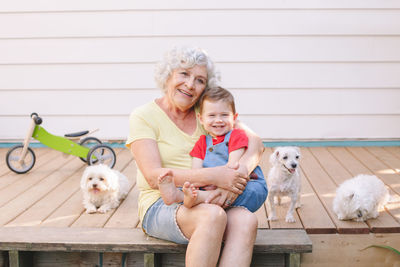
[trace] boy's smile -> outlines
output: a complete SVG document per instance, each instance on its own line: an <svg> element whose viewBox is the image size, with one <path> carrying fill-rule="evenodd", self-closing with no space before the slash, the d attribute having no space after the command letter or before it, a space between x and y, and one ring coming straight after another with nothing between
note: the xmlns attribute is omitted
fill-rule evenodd
<svg viewBox="0 0 400 267"><path fill-rule="evenodd" d="M205 129L211 136L215 138L215 137L224 135L234 128L234 124L236 120L238 114L234 114L231 107L228 102L223 100L215 101L210 101L206 99L203 103L203 110L199 117L200 121Z"/></svg>

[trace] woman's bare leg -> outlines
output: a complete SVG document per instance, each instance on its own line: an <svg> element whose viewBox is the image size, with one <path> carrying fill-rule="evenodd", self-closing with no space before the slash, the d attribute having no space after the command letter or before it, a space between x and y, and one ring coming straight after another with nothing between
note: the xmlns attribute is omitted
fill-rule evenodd
<svg viewBox="0 0 400 267"><path fill-rule="evenodd" d="M254 244L256 238L258 222L255 214L243 208L237 207L227 210L227 216L228 220L224 238L225 244L221 256L219 266L250 266Z"/></svg>
<svg viewBox="0 0 400 267"><path fill-rule="evenodd" d="M225 211L219 206L211 204L199 204L189 209L183 206L180 207L177 213L177 221L183 234L190 239L186 252L186 266L190 267L197 266L216 266L219 256L223 237L225 230L227 219Z"/></svg>

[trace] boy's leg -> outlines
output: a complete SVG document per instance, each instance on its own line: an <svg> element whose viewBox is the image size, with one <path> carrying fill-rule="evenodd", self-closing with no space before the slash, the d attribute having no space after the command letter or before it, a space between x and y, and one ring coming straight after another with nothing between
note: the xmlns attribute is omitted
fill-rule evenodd
<svg viewBox="0 0 400 267"><path fill-rule="evenodd" d="M183 201L184 200L184 196L183 192L176 187L174 182L173 179L173 174L171 170L169 170L162 174L158 177L158 186L163 200L166 205L170 205L174 203L179 203Z"/></svg>
<svg viewBox="0 0 400 267"><path fill-rule="evenodd" d="M185 207L190 208L201 203L205 203L206 200L213 190L209 190L203 191L205 190L199 190L194 187L195 186L189 183L190 182L185 182L185 183L182 188L182 190L184 194L184 198L183 202Z"/></svg>

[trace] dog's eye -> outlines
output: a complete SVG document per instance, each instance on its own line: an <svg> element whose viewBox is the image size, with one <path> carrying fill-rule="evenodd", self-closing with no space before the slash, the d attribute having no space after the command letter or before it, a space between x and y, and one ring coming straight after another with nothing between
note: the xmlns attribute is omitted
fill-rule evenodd
<svg viewBox="0 0 400 267"><path fill-rule="evenodd" d="M91 177L87 179L89 180L90 181L94 178Z"/></svg>
<svg viewBox="0 0 400 267"><path fill-rule="evenodd" d="M100 181L104 181L104 177L103 179L101 176Z"/></svg>
<svg viewBox="0 0 400 267"><path fill-rule="evenodd" d="M286 160L288 159L288 156L284 156L283 159Z"/></svg>
<svg viewBox="0 0 400 267"><path fill-rule="evenodd" d="M299 159L299 156L297 154L296 159Z"/></svg>

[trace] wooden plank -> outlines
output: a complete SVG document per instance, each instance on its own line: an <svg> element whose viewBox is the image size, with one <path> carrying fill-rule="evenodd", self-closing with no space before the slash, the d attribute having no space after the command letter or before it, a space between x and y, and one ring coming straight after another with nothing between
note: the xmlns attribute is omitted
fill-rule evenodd
<svg viewBox="0 0 400 267"><path fill-rule="evenodd" d="M313 243L313 252L309 254L301 254L301 267L329 267L333 266L348 267L364 267L368 266L385 267L393 267L399 264L399 255L388 249L376 248L363 249L373 244L390 246L396 248L400 248L400 234L379 234L357 235L311 235L309 236Z"/></svg>
<svg viewBox="0 0 400 267"><path fill-rule="evenodd" d="M312 154L309 149L303 148L302 151L302 162L301 166L308 179L312 185L319 198L327 211L330 217L335 224L337 228L339 233L347 233L345 234L354 233L361 233L365 234L369 233L369 229L366 223L360 222L354 222L342 221L338 220L336 215L333 211L332 206L333 199L335 195L336 189L336 185L331 179L328 174L324 171L323 167Z"/></svg>
<svg viewBox="0 0 400 267"><path fill-rule="evenodd" d="M400 178L399 174L393 172L390 167L379 160L372 154L368 152L365 148L359 147L349 147L348 149L350 153L362 162L364 166L365 166L374 174L383 180L387 186L389 186L400 195L400 190L398 187L398 182Z"/></svg>
<svg viewBox="0 0 400 267"><path fill-rule="evenodd" d="M337 232L336 226L332 221L330 217L325 208L321 202L309 181L303 171L301 171L302 186L301 195L301 208L297 209L297 213L298 213L304 228L308 234L320 234L324 233L326 234L333 233Z"/></svg>
<svg viewBox="0 0 400 267"><path fill-rule="evenodd" d="M7 251L0 251L0 266L9 266L9 252Z"/></svg>
<svg viewBox="0 0 400 267"><path fill-rule="evenodd" d="M349 148L347 149L364 164L372 173L380 178L385 184L389 186L389 190L390 194L394 195L394 194L398 195L400 191L398 188L398 181L400 178L391 168L381 160L388 160L388 164L397 164L392 160L390 155L383 150L378 148ZM367 222L370 226L373 232L380 233L384 232L391 233L396 232L400 232L400 226L399 221L394 218L400 217L400 207L399 203L392 203L390 209L386 209L390 214L390 215L385 212L380 212L380 216L378 218L369 220ZM375 153L373 155L371 151ZM400 196L394 196L397 198Z"/></svg>
<svg viewBox="0 0 400 267"><path fill-rule="evenodd" d="M34 259L31 266L48 266L46 267L55 266L59 267L82 266L99 266L100 260L100 253L96 252L53 252L39 251L35 252ZM103 265L106 266L122 266L120 265Z"/></svg>
<svg viewBox="0 0 400 267"><path fill-rule="evenodd" d="M10 148L0 148L0 159L4 159L3 158L5 159L5 157L9 149ZM5 161L1 160L2 164L3 164L3 162Z"/></svg>
<svg viewBox="0 0 400 267"><path fill-rule="evenodd" d="M10 177L17 179L14 183L0 190L0 207L4 205L13 199L19 196L31 188L50 175L51 175L54 170L59 168L67 163L67 162L73 160L70 157L69 160L64 160L61 154L56 152L52 152L47 154L42 158L48 163L26 174L20 175L21 174L9 173Z"/></svg>
<svg viewBox="0 0 400 267"><path fill-rule="evenodd" d="M9 169L5 162L4 161L4 165L0 166L0 173L3 173L0 179L0 190L9 185L15 182L20 180L22 177L26 177L30 175L36 169L43 165L47 163L47 161L51 159L52 158L45 157L45 154L50 152L51 150L52 149L44 148L42 148L35 150L35 155L37 150L38 153L35 165L31 171L26 174L19 175L15 173L10 170ZM54 158L55 154L53 154ZM43 158L44 160L41 159Z"/></svg>
<svg viewBox="0 0 400 267"><path fill-rule="evenodd" d="M13 174L17 175L17 174L11 171L8 167L6 163L6 159L4 155L4 161L0 161L0 178L1 176L0 183L0 188L3 188L5 183L7 185L6 181L11 179L13 181L15 180L15 176L13 175L14 179L8 178L10 174ZM47 148L35 148L34 150L33 148L36 157L36 161L35 164L30 172L34 171L37 168L42 165L48 163L45 161L41 161L41 157L45 155L51 151L51 149ZM19 177L21 176L20 174Z"/></svg>
<svg viewBox="0 0 400 267"><path fill-rule="evenodd" d="M255 213L256 217L257 215L258 224L258 228L261 229L269 229L269 223L267 218L266 207L266 203L264 203Z"/></svg>
<svg viewBox="0 0 400 267"><path fill-rule="evenodd" d="M13 250L15 251L9 251L9 266L12 267L27 267L32 266L33 258L33 252L17 251Z"/></svg>
<svg viewBox="0 0 400 267"><path fill-rule="evenodd" d="M393 180L397 180L400 178L399 174L400 172L400 158L396 157L393 156L393 154L387 151L382 147L366 147L365 149L373 155L387 167L386 169L380 171L379 173L387 174L396 178Z"/></svg>
<svg viewBox="0 0 400 267"><path fill-rule="evenodd" d="M325 209L318 198L305 176L303 172L301 172L302 181L301 200L302 205L300 209L296 209L296 214L295 214L297 222L294 224L285 222L284 220L288 207L286 202L290 201L286 198L283 199L283 203L285 203L285 206L277 207L277 213L279 218L284 218L278 221L270 222L272 228L302 228L306 229L307 233L335 233L336 229ZM265 168L265 169L269 168L269 157L272 152L272 148L266 148L264 154L263 160ZM269 203L267 206L267 211L270 211Z"/></svg>
<svg viewBox="0 0 400 267"><path fill-rule="evenodd" d="M86 213L82 213L80 217L70 226L73 227L104 227L104 226L113 214L115 212L115 208L114 210L111 210L104 214L98 213L90 214ZM123 171L124 167L125 169L129 163L132 159L132 155L131 155L129 150L128 149L124 149L119 153L118 154L118 159L116 164L115 169ZM132 185L132 180L131 182L131 187Z"/></svg>
<svg viewBox="0 0 400 267"><path fill-rule="evenodd" d="M65 202L47 218L44 220L40 226L45 227L68 227L84 212L83 203L82 205L83 199L82 194L80 190L78 190Z"/></svg>
<svg viewBox="0 0 400 267"><path fill-rule="evenodd" d="M398 147L384 147L384 149L388 151L393 155L398 158L400 158L400 146Z"/></svg>
<svg viewBox="0 0 400 267"><path fill-rule="evenodd" d="M0 208L0 214L3 214L0 218L0 225L4 225L16 217L20 214L27 210L34 204L42 198L60 184L70 177L73 173L77 171L76 167L72 160L68 162L68 163L57 169L53 169L50 175L48 175L38 183L34 185L27 190L22 194L10 201L6 204ZM80 159L75 159L76 162Z"/></svg>
<svg viewBox="0 0 400 267"><path fill-rule="evenodd" d="M267 178L270 167L269 159L272 152L272 148L268 147L266 147L265 146L264 151L260 160L260 164L259 165L262 170L263 173L265 177L266 180Z"/></svg>
<svg viewBox="0 0 400 267"><path fill-rule="evenodd" d="M137 169L135 161L131 161L128 166L124 169L123 173L128 177L132 184L132 188L127 197L116 210L111 217L103 227L110 228L134 228L138 225L139 221L138 212L138 199L139 191L136 184L136 171Z"/></svg>
<svg viewBox="0 0 400 267"><path fill-rule="evenodd" d="M76 221L80 217L83 212L84 214L84 208L82 204L83 200L82 193L79 189L65 202L47 218L42 222L41 226L46 227L68 227ZM122 149L114 149L116 153L117 157L117 163L118 161L118 156Z"/></svg>
<svg viewBox="0 0 400 267"><path fill-rule="evenodd" d="M185 251L186 245L177 244L170 242L150 237L144 234L141 229L111 228L58 228L36 227L2 227L0 230L0 250L52 251L86 251L109 252L139 252L162 253L180 253ZM271 230L263 229L258 230L254 248L254 253L306 253L312 251L312 244L310 239L304 230Z"/></svg>
<svg viewBox="0 0 400 267"><path fill-rule="evenodd" d="M289 208L290 203L290 199L287 197L283 197L281 200L281 205L276 205L276 214L278 219L274 221L269 221L271 229L303 229L303 226L300 219L296 208L296 212L293 214L296 221L297 222L291 223L289 223L285 221L287 211ZM267 209L267 213L269 214L271 213L271 209L268 201L266 205Z"/></svg>
<svg viewBox="0 0 400 267"><path fill-rule="evenodd" d="M326 149L322 148L317 148L313 150L320 158L324 159L324 162L321 162L336 183L338 185L343 182L347 179L351 178L357 174L350 174L345 168L344 169L342 164L337 161ZM388 232L400 232L399 224L392 216L394 215L387 212L383 209L380 213L380 216L376 219L368 220L367 222L372 232L381 232L379 233ZM400 207L395 207L392 205L393 212L398 212Z"/></svg>
<svg viewBox="0 0 400 267"><path fill-rule="evenodd" d="M288 223L285 221L286 213L289 207L289 199L285 197L281 200L281 205L276 205L276 213L278 220L273 221L269 221L270 227L272 229L302 229L303 227L296 211L293 216L295 217L296 221L295 223ZM266 147L263 154L260 165L264 174L266 180L268 175L270 167L269 158L274 149ZM265 203L266 209L266 215L270 213L271 209L267 198Z"/></svg>
<svg viewBox="0 0 400 267"><path fill-rule="evenodd" d="M339 161L343 167L347 169L352 176L355 176L359 174L365 174L372 175L373 173L356 158L349 150L345 148L336 147L328 148L329 152ZM397 231L397 226L392 220L388 219L387 215L384 215L384 217L379 217L375 220L370 220L367 222L370 227L372 231L389 231L387 232ZM398 208L395 204L390 211L388 210L386 211L392 212L400 216ZM382 228L382 220L387 221L387 227Z"/></svg>
<svg viewBox="0 0 400 267"><path fill-rule="evenodd" d="M71 162L71 170L75 169L76 171L72 173L65 174L71 176L53 190L46 195L32 206L26 211L7 224L5 226L37 226L41 224L51 213L61 205L79 189L81 174L83 172L85 165L82 166L82 162L77 161L79 160L75 160Z"/></svg>

